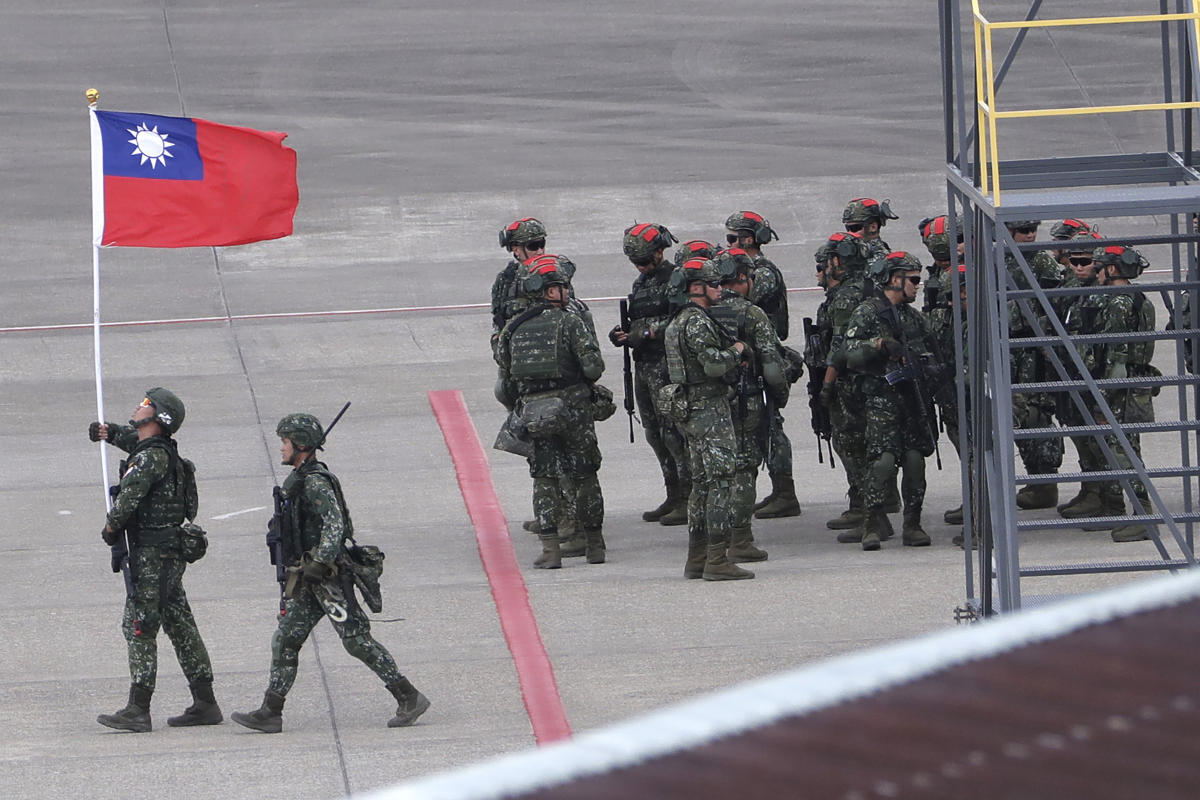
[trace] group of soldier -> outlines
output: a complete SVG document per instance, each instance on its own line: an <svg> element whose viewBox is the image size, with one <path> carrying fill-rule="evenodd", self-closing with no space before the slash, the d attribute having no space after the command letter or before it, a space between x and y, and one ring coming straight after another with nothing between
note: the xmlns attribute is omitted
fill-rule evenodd
<svg viewBox="0 0 1200 800"><path fill-rule="evenodd" d="M212 664L182 584L186 566L204 556L208 538L194 521L199 510L194 464L180 455L174 435L184 422L185 406L175 393L157 386L146 392L127 425L95 421L88 427L91 441L107 442L130 454L120 465L120 483L111 489L112 502L101 534L111 549L113 572L124 572L127 593L122 620L131 680L127 704L118 711L97 717L102 725L126 732L151 732L150 706L157 679L157 638L160 627L172 643L192 695L192 705L166 721L171 728L221 724L224 718L214 693ZM409 727L428 709L431 702L402 675L389 651L371 636L370 623L355 594L356 585L374 612L379 610L378 581L383 557L377 548L358 546L340 481L315 455L325 441L325 430L317 418L304 412L284 416L276 426L282 464L292 469L282 487L276 487L276 512L267 537L282 585L276 630L272 640L268 686L259 709L231 715L236 723L267 734L281 732L283 703L297 676L300 649L319 620L328 616L347 651L379 676L399 706L388 727Z"/></svg>
<svg viewBox="0 0 1200 800"><path fill-rule="evenodd" d="M740 564L769 558L753 539L751 520L800 515L782 414L792 386L806 370L813 430L841 460L847 485L848 508L825 524L842 541L872 552L895 535L888 514L902 513L901 544L925 547L932 541L922 525L926 464L942 431L959 450L959 383L969 404L968 376L955 370L955 338L966 353L967 287L961 220L927 217L917 228L933 262L927 268L914 253L891 250L880 234L887 221L898 219L887 201L856 197L843 210L842 226L815 251L816 279L826 294L813 319L805 319L803 354L784 345L789 329L785 278L762 249L778 236L768 221L753 211L738 211L727 218L724 247L701 239L681 242L660 223L637 223L624 231L623 252L639 273L608 340L622 351L631 440L634 407L661 471L667 497L642 515L646 522L689 526L684 576L718 581L753 578ZM513 257L492 286L493 353L500 370L495 392L510 414L496 446L527 455L534 484L534 519L524 525L541 537L538 568L559 568L564 557L585 556L593 564L606 560L595 423L616 412L612 393L597 382L605 367L590 311L570 289L575 266L567 257L546 253L546 228L537 218L523 218L502 229L499 242ZM1011 289L1029 289L1029 274L1043 288L1126 286L1146 268L1146 260L1131 247L1094 245L1099 235L1079 219L1054 223L1049 233L1063 247L1006 259ZM1059 505L1056 482L1045 480L1027 485L1015 496L1020 509L1054 508L1089 530L1110 529L1115 542L1148 538L1145 526L1127 521L1121 483L1114 481L1085 482L1077 496ZM1154 307L1132 286L1126 292L1056 295L1055 312L1072 335L1154 330ZM1152 341L1147 341L1076 344L1084 366L1096 379L1151 375ZM1099 411L1060 393L1016 393L1013 402L1016 429L1048 428L1055 416L1070 426ZM1030 476L1054 474L1063 460L1062 436L1020 439L1019 453ZM1072 436L1083 472L1107 470L1106 448L1127 468L1130 459L1114 438ZM1153 419L1150 390L1114 388L1103 393L1118 420L1133 422ZM1018 339L1049 331L1051 322L1026 299L1009 302L1009 336ZM1042 347L1013 347L1012 383L1050 381ZM1040 220L1006 223L1015 244L1036 241ZM758 472L766 464L771 493L755 503ZM946 524L962 525L962 506L943 513ZM1149 504L1143 486L1130 484L1143 509ZM958 275L951 274L952 248L957 251Z"/></svg>

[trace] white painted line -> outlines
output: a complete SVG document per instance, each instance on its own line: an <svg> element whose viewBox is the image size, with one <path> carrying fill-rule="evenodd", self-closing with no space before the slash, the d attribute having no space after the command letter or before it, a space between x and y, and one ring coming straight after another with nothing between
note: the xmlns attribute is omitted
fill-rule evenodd
<svg viewBox="0 0 1200 800"><path fill-rule="evenodd" d="M210 517L211 520L223 520L245 514L264 510L268 508L267 506L259 506L250 508L244 509Z"/></svg>

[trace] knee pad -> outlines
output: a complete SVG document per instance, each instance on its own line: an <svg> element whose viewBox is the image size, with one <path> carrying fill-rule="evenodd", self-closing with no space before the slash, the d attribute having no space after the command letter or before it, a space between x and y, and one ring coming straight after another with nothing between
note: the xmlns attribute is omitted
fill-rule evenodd
<svg viewBox="0 0 1200 800"><path fill-rule="evenodd" d="M905 451L903 458L903 467L906 472L912 472L915 474L919 472L923 473L925 465L925 458L919 451L910 449Z"/></svg>
<svg viewBox="0 0 1200 800"><path fill-rule="evenodd" d="M283 666L298 666L298 653L303 643L282 635L277 630L272 639L272 653L273 661Z"/></svg>
<svg viewBox="0 0 1200 800"><path fill-rule="evenodd" d="M343 646L349 654L360 660L365 660L369 657L374 641L368 634L357 634L359 635L347 636L342 639Z"/></svg>
<svg viewBox="0 0 1200 800"><path fill-rule="evenodd" d="M878 458L869 468L870 475L877 478L881 481L889 480L895 473L897 466L895 454L888 452L884 452Z"/></svg>

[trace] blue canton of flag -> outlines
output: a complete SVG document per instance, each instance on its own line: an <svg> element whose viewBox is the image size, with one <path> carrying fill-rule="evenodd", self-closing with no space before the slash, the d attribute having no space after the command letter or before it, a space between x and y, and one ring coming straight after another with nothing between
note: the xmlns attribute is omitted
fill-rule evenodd
<svg viewBox="0 0 1200 800"><path fill-rule="evenodd" d="M204 166L197 143L196 123L192 119L119 112L96 112L103 143L103 170L105 175L112 176L177 180L204 180Z"/></svg>

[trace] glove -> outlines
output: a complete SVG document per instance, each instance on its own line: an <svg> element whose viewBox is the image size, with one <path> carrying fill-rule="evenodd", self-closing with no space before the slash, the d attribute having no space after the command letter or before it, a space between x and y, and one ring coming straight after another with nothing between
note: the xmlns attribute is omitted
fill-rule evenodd
<svg viewBox="0 0 1200 800"><path fill-rule="evenodd" d="M110 565L113 573L117 573L121 572L122 566L128 554L124 548L111 550L111 558Z"/></svg>
<svg viewBox="0 0 1200 800"><path fill-rule="evenodd" d="M329 577L332 573L332 567L323 562L313 560L305 563L302 569L302 574L304 581L312 583L320 583Z"/></svg>
<svg viewBox="0 0 1200 800"><path fill-rule="evenodd" d="M1104 376L1109 379L1124 379L1128 377L1127 367L1125 363L1121 362L1117 362L1109 365Z"/></svg>
<svg viewBox="0 0 1200 800"><path fill-rule="evenodd" d="M615 346L624 346L626 335L622 328L618 325L611 329L608 335L611 343Z"/></svg>
<svg viewBox="0 0 1200 800"><path fill-rule="evenodd" d="M835 383L831 382L823 382L818 397L820 404L826 408L832 408L835 402Z"/></svg>
<svg viewBox="0 0 1200 800"><path fill-rule="evenodd" d="M102 423L95 421L90 423L88 430L88 434L90 441L95 442L101 441L100 430ZM107 441L108 437L107 435L103 438Z"/></svg>
<svg viewBox="0 0 1200 800"><path fill-rule="evenodd" d="M102 538L106 545L110 546L115 546L118 542L120 537L119 533L111 530L107 524L102 530Z"/></svg>
<svg viewBox="0 0 1200 800"><path fill-rule="evenodd" d="M894 339L889 338L881 339L881 351L886 355L889 360L900 360L903 355L904 351L902 344Z"/></svg>

